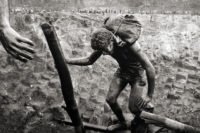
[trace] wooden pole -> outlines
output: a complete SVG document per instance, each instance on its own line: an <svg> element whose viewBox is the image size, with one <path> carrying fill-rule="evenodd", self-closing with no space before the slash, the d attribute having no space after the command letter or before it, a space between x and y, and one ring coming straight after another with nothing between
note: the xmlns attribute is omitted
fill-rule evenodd
<svg viewBox="0 0 200 133"><path fill-rule="evenodd" d="M69 71L66 63L65 62L64 54L63 53L57 35L53 26L49 24L46 23L41 25L43 31L49 46L51 52L54 59L55 66L58 72L61 84L62 93L66 104L66 110L68 113L74 125L76 133L84 133L83 123L82 122L78 109L74 96L73 87Z"/></svg>
<svg viewBox="0 0 200 133"><path fill-rule="evenodd" d="M200 133L200 129L187 125L171 119L158 115L151 113L143 111L142 111L140 115L141 119L142 119L146 120L144 121L150 124L156 124L154 125L160 126L171 129L177 131L181 133Z"/></svg>

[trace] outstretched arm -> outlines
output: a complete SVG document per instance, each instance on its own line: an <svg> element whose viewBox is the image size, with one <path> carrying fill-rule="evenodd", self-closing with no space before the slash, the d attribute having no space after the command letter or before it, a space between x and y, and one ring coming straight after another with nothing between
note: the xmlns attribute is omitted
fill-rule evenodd
<svg viewBox="0 0 200 133"><path fill-rule="evenodd" d="M8 2L8 0L0 0L0 40L2 44L6 51L10 54L15 58L23 62L28 62L26 61L33 59L32 54L35 53L33 49L29 46L33 46L35 44L30 40L28 39L23 37L19 34L10 26L9 19Z"/></svg>
<svg viewBox="0 0 200 133"><path fill-rule="evenodd" d="M0 0L0 27L5 27L3 26L9 25L9 17L8 4L8 0Z"/></svg>
<svg viewBox="0 0 200 133"><path fill-rule="evenodd" d="M82 66L91 65L102 55L102 52L100 51L94 51L90 56L81 58L71 59L66 59L66 63L74 65L78 65Z"/></svg>
<svg viewBox="0 0 200 133"><path fill-rule="evenodd" d="M142 66L145 68L147 77L148 85L148 90L147 95L150 97L148 98L152 98L154 92L155 82L155 70L152 64L149 60L146 54L142 52L138 43L137 42L131 46L130 47L130 48L138 58Z"/></svg>

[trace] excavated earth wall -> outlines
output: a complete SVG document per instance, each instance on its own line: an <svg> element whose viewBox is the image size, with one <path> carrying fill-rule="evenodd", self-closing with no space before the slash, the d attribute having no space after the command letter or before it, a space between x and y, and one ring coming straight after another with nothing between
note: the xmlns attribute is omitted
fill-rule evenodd
<svg viewBox="0 0 200 133"><path fill-rule="evenodd" d="M72 128L59 124L52 119L57 118L62 119L69 118L67 114L60 106L64 104L60 86L59 78L50 52L40 27L40 23L50 20L54 24L64 52L66 57L80 57L89 55L92 51L90 47L90 35L95 29L102 26L103 20L108 14L85 14L61 12L44 12L32 14L22 13L18 12L11 16L11 23L14 28L24 36L28 37L36 43L35 48L37 52L33 60L25 64L15 60L5 52L1 46L0 51L0 87L0 133L56 133L71 132ZM138 41L141 45L142 50L148 55L156 70L156 83L155 94L153 99L156 113L197 127L200 125L200 67L200 16L184 15L171 15L153 14L155 15L136 14L135 16L139 19L143 26L142 34ZM117 64L110 56L102 56L93 66L69 66L74 88L75 95L83 120L94 124L107 125L115 118L108 105L106 104L105 99L112 76L117 68ZM120 96L118 100L126 116L131 117L128 107L128 102L130 86L127 86Z"/></svg>

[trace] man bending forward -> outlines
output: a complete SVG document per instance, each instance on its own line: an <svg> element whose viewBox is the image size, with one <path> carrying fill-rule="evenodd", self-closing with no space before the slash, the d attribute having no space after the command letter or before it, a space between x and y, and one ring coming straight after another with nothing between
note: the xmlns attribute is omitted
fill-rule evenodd
<svg viewBox="0 0 200 133"><path fill-rule="evenodd" d="M121 109L118 103L117 104L117 99L122 90L126 87L127 83L131 85L131 91L129 101L129 108L132 113L138 116L142 110L147 110L152 107L150 103L154 91L155 79L155 72L154 68L145 53L142 52L138 43L135 42L131 44L127 42L119 41L118 37L109 30L105 28L101 28L97 30L92 34L91 43L91 47L95 50L90 56L81 58L71 59L66 59L66 62L69 64L84 66L85 65L91 65L102 55L109 55L115 59L119 63L119 67L115 73L111 82L109 90L107 96L106 100L112 110L115 114L122 125L125 125L126 121ZM142 78L142 74L145 69L146 73L148 85L148 89L146 97L142 97L142 91L137 87L141 82Z"/></svg>

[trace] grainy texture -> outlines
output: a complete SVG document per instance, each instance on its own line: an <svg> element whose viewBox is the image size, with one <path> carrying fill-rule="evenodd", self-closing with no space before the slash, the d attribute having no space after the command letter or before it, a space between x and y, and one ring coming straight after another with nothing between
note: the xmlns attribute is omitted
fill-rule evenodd
<svg viewBox="0 0 200 133"><path fill-rule="evenodd" d="M33 40L36 44L37 53L33 61L26 64L21 63L15 60L4 52L3 48L0 48L0 87L1 85L0 94L0 129L1 133L19 133L23 132L28 133L56 133L70 132L71 128L57 123L52 120L56 117L61 119L68 118L67 114L60 106L64 104L58 75L54 66L53 60L39 25L42 22L46 19L50 19L54 24L64 52L65 56L74 57L78 57L88 55L92 50L90 47L90 36L93 30L102 25L101 20L105 17L101 14L86 14L59 12L47 12L31 14L24 14L19 12L14 15L12 13L11 24L22 34ZM156 86L154 98L155 108L155 112L161 115L166 116L197 127L200 125L200 92L199 81L200 69L199 65L200 61L199 53L200 49L199 43L200 33L200 17L189 15L163 15L159 14L155 15L144 15L135 14L143 26L143 30L139 42L141 46L153 63L156 69ZM75 91L75 96L84 121L90 122L94 124L107 125L114 117L105 101L106 93L107 93L110 81L117 67L116 62L108 56L104 56L92 66L69 66ZM119 98L123 111L130 117L131 115L128 109L128 98L130 89L129 85L122 93Z"/></svg>
<svg viewBox="0 0 200 133"><path fill-rule="evenodd" d="M34 8L35 7L39 7L42 9L46 8L44 9L64 10L62 9L69 10L93 10L93 9L97 10L101 9L114 10L111 12L119 11L128 10L136 12L145 13L167 13L190 14L199 14L200 12L200 5L199 0L33 0L10 0L13 7L20 7L26 5Z"/></svg>

